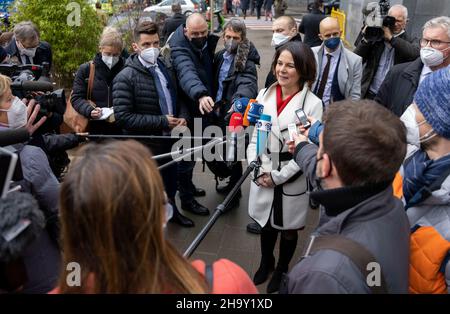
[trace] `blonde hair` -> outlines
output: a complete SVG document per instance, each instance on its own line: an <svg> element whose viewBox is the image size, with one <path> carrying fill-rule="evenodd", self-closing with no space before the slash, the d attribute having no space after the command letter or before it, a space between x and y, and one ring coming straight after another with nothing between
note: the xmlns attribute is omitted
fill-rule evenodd
<svg viewBox="0 0 450 314"><path fill-rule="evenodd" d="M7 76L0 74L0 101L2 102L5 95L10 89L11 82L12 82L10 78Z"/></svg>
<svg viewBox="0 0 450 314"><path fill-rule="evenodd" d="M60 205L62 232L63 265L76 261L80 264L82 271L82 287L68 287L66 280L68 274L64 265L59 284L62 293L207 293L207 285L203 276L164 238L163 225L165 213L165 199L162 179L148 149L135 140L109 142L105 144L89 144L81 148L80 157L75 159L61 186L60 197Z"/></svg>
<svg viewBox="0 0 450 314"><path fill-rule="evenodd" d="M99 46L101 47L108 46L115 47L119 48L120 52L123 48L123 42L121 33L115 28L111 27L105 27L102 33Z"/></svg>

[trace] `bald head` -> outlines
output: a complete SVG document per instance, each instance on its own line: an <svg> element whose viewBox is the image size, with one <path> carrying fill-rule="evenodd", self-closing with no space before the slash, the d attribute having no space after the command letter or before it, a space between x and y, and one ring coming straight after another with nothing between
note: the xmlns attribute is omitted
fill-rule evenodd
<svg viewBox="0 0 450 314"><path fill-rule="evenodd" d="M184 30L184 32L187 38L192 41L192 39L197 38L203 38L207 37L208 33L208 27L207 23L205 19L202 14L196 13L194 13L188 17L186 21L186 26Z"/></svg>
<svg viewBox="0 0 450 314"><path fill-rule="evenodd" d="M322 34L326 32L331 29L340 31L340 27L338 19L337 19L333 17L326 17L321 21L319 25L320 33Z"/></svg>
<svg viewBox="0 0 450 314"><path fill-rule="evenodd" d="M338 38L341 36L341 32L339 23L338 19L331 17L327 17L321 21L319 25L320 31L320 32L319 36L322 41L326 41L327 39L334 38ZM333 45L329 46L326 42L325 46L328 51L332 51L336 49L337 49L337 47L333 47Z"/></svg>
<svg viewBox="0 0 450 314"><path fill-rule="evenodd" d="M186 20L186 27L189 28L193 27L197 27L205 25L207 26L207 22L205 18L202 14L198 13L192 13Z"/></svg>

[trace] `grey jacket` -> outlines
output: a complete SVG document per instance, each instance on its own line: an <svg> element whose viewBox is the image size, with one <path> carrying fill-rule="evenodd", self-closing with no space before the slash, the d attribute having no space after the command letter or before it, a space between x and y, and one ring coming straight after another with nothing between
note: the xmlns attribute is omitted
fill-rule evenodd
<svg viewBox="0 0 450 314"><path fill-rule="evenodd" d="M409 241L410 233L408 221L401 202L393 196L393 191L390 187L334 217L326 216L323 208L321 206L321 216L318 228L312 234L316 236L321 235L340 234L363 245L373 254L380 265L385 279L389 293L408 293L409 255ZM288 293L348 293L367 294L371 292L361 272L348 257L336 251L330 250L322 250L300 261L289 274ZM317 146L308 143L298 151L295 157L296 161L305 174L309 177L311 182L315 182L315 170Z"/></svg>
<svg viewBox="0 0 450 314"><path fill-rule="evenodd" d="M338 75L338 82L340 91L347 99L360 100L361 96L361 81L363 69L362 68L362 58L358 55L345 48L343 44L341 43L342 52L339 64ZM317 70L316 79L312 89L314 91L318 82L321 73L324 66L322 64L322 57L324 53L324 45L312 48L315 56L318 72Z"/></svg>

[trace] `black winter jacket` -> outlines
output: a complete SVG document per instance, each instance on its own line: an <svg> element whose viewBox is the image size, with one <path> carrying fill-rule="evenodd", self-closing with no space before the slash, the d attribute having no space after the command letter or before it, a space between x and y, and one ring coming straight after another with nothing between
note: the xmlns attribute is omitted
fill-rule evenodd
<svg viewBox="0 0 450 314"><path fill-rule="evenodd" d="M183 14L179 13L175 13L172 17L168 18L165 23L162 32L162 42L165 43L172 32L173 32L181 25L185 24L186 20L186 16Z"/></svg>
<svg viewBox="0 0 450 314"><path fill-rule="evenodd" d="M198 106L199 99L204 96L214 96L212 79L213 75L213 63L215 51L219 37L215 35L209 35L207 41L207 46L202 50L196 49L184 34L183 31L184 25L180 25L171 38L169 42L171 49L171 57L172 63L177 75L178 81L182 90L187 96L187 105L192 117L196 117L201 116Z"/></svg>
<svg viewBox="0 0 450 314"><path fill-rule="evenodd" d="M52 52L50 44L44 41L40 41L38 46L36 50L35 56L33 59L33 63L37 65L41 65L45 62L49 62L49 70L51 69L52 63ZM20 56L20 52L16 44L15 38L13 38L9 44L5 48L7 54L11 57L11 61L13 61L13 63L22 64L22 60Z"/></svg>
<svg viewBox="0 0 450 314"><path fill-rule="evenodd" d="M125 63L123 58L120 58L118 63L110 70L102 60L102 56L99 52L93 60L95 66L94 83L93 83L91 100L95 103L97 107L112 107L113 103L112 98L112 82L115 77L123 68ZM87 92L90 68L90 61L80 66L75 77L73 85L73 90L71 98L72 105L77 112L90 119L92 110L95 109L87 102ZM121 130L113 124L100 120L96 121L92 119L89 123L89 133L106 134L119 134Z"/></svg>
<svg viewBox="0 0 450 314"><path fill-rule="evenodd" d="M122 128L125 134L148 135L162 135L163 131L168 130L168 120L161 110L159 102L159 98L154 79L149 70L140 62L137 54L133 54L127 59L125 68L115 77L113 84L113 104L115 115L117 125ZM172 71L166 67L159 59L157 64L165 76L172 94L172 99L175 110L174 115L183 118L188 119L189 117L182 97L177 97L177 91L175 77ZM153 142L146 143L153 147Z"/></svg>
<svg viewBox="0 0 450 314"><path fill-rule="evenodd" d="M390 70L380 88L374 100L378 102L390 110L399 117L400 117L407 108L412 102L419 83L422 70L424 66L419 56L415 61L396 65Z"/></svg>
<svg viewBox="0 0 450 314"><path fill-rule="evenodd" d="M222 100L226 102L226 106L221 108L221 112L228 112L234 100L243 97L252 98L256 98L258 92L257 75L256 65L260 65L260 57L256 48L250 41L246 40L238 46L238 50L232 62L227 76L223 82ZM216 53L214 61L214 84L215 96L217 96L219 75L221 67L224 61L223 55L226 50L224 49Z"/></svg>
<svg viewBox="0 0 450 314"><path fill-rule="evenodd" d="M270 69L268 74L267 75L265 83L265 88L267 88L277 81L276 77L273 73L272 69ZM291 42L302 42L302 40L300 34L297 34L297 35L291 38L290 41ZM281 46L275 48L275 50L276 50L283 45L279 45Z"/></svg>
<svg viewBox="0 0 450 314"><path fill-rule="evenodd" d="M362 40L355 49L354 52L363 58L363 65L364 67L361 85L361 98L365 98L371 84L378 68L379 63L385 47L384 42L380 41L373 44L366 43ZM420 48L416 39L411 37L405 32L397 37L392 38L390 43L394 48L394 65L415 60L420 54Z"/></svg>
<svg viewBox="0 0 450 314"><path fill-rule="evenodd" d="M322 42L318 35L320 31L319 30L319 25L322 20L326 17L320 10L313 10L311 13L307 14L303 17L298 29L300 33L304 34L304 43L311 47L320 46Z"/></svg>

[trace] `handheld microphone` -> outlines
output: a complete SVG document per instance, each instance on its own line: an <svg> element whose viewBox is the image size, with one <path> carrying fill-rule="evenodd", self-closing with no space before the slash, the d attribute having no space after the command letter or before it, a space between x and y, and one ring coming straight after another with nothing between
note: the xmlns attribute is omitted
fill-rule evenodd
<svg viewBox="0 0 450 314"><path fill-rule="evenodd" d="M39 81L22 81L18 82L15 82L11 83L11 89L15 90L32 91L41 91L45 92L49 91L53 91L54 87L52 83L51 82Z"/></svg>
<svg viewBox="0 0 450 314"><path fill-rule="evenodd" d="M249 103L250 99L246 97L242 97L234 101L233 106L233 111L236 112L240 113L243 115L245 114L247 107Z"/></svg>
<svg viewBox="0 0 450 314"><path fill-rule="evenodd" d="M264 108L265 107L261 104L257 103L255 99L254 101L251 100L248 105L244 117L244 126L246 126L255 125L257 121L263 112Z"/></svg>
<svg viewBox="0 0 450 314"><path fill-rule="evenodd" d="M16 144L25 142L26 141L30 138L30 134L26 128L21 128L17 129L12 129L4 130L0 131L0 147L2 147Z"/></svg>
<svg viewBox="0 0 450 314"><path fill-rule="evenodd" d="M271 120L271 116L266 114L261 114L260 118L259 119L256 124L257 132L257 139L256 148L257 156L260 157L264 152L266 148L268 139L271 129L272 125Z"/></svg>
<svg viewBox="0 0 450 314"><path fill-rule="evenodd" d="M229 129L231 133L231 138L227 143L227 151L226 160L229 161L235 161L235 160L237 156L237 150L238 134L242 130L243 122L243 117L241 113L236 112L232 114L229 125Z"/></svg>

